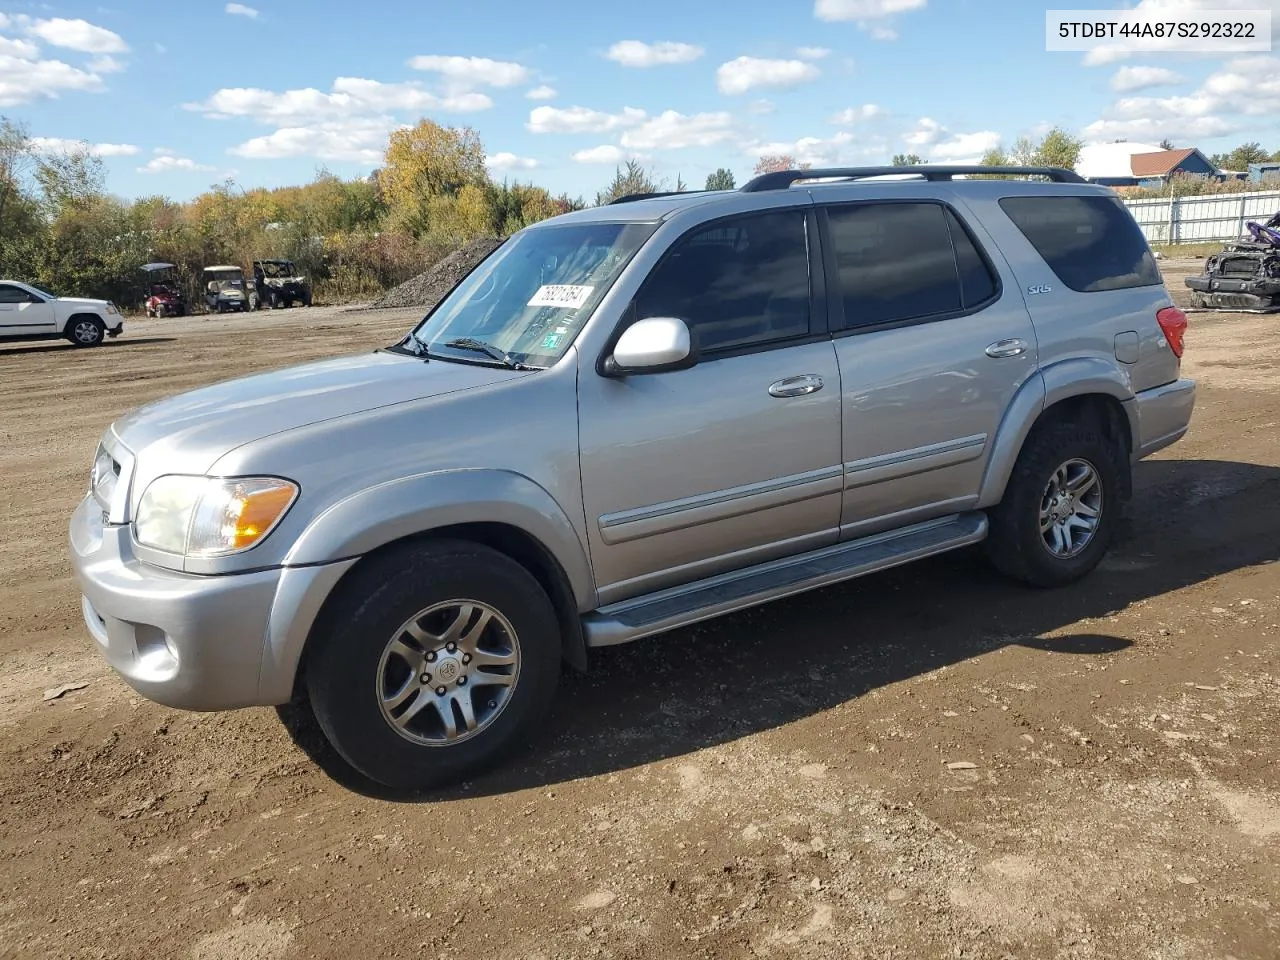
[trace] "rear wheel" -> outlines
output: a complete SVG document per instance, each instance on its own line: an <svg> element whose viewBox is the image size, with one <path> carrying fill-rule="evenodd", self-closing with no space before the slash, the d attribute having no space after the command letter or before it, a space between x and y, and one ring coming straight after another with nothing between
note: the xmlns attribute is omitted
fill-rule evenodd
<svg viewBox="0 0 1280 960"><path fill-rule="evenodd" d="M1118 517L1120 488L1115 446L1095 431L1076 424L1060 423L1037 429L1020 454L1002 502L990 512L991 527L985 548L995 567L1011 577L1043 588L1073 583L1093 570L1106 552Z"/></svg>
<svg viewBox="0 0 1280 960"><path fill-rule="evenodd" d="M317 721L334 748L352 766L375 781L397 789L426 789L477 776L533 737L551 705L559 675L560 639L554 608L537 581L515 561L488 548L461 542L443 542L410 552L399 551L368 563L344 589L312 642L305 671L307 689Z"/></svg>
<svg viewBox="0 0 1280 960"><path fill-rule="evenodd" d="M100 345L103 341L106 328L102 321L95 317L82 316L73 318L69 323L67 336L76 347L91 347Z"/></svg>

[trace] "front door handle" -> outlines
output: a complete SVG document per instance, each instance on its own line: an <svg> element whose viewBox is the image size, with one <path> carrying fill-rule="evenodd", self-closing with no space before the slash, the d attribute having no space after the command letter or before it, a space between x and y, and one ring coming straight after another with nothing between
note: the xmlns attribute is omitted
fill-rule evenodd
<svg viewBox="0 0 1280 960"><path fill-rule="evenodd" d="M772 384L769 388L769 394L776 398L786 398L802 396L814 393L822 388L824 384L822 378L817 375L801 375L780 380Z"/></svg>
<svg viewBox="0 0 1280 960"><path fill-rule="evenodd" d="M986 355L992 358L1006 358L1018 356L1026 352L1028 346L1025 340L1015 338L998 341L988 346L985 351Z"/></svg>

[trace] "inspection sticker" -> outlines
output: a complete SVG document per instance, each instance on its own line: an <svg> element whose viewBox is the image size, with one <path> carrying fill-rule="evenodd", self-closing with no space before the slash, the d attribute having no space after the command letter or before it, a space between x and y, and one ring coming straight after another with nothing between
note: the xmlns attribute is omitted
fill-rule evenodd
<svg viewBox="0 0 1280 960"><path fill-rule="evenodd" d="M543 285L528 302L527 306L545 306L577 309L583 306L595 288L590 285Z"/></svg>

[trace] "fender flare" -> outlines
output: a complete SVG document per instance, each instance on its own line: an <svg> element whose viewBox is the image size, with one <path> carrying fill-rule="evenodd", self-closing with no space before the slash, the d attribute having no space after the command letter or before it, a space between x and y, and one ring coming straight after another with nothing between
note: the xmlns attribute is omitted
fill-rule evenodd
<svg viewBox="0 0 1280 960"><path fill-rule="evenodd" d="M1020 387L1009 405L997 431L979 493L978 508L988 508L1000 502L1017 459L1029 434L1043 412L1059 402L1078 396L1101 395L1112 397L1120 403L1129 421L1131 438L1140 436L1133 390L1127 376L1115 364L1097 357L1077 357L1055 363L1040 370Z"/></svg>
<svg viewBox="0 0 1280 960"><path fill-rule="evenodd" d="M294 543L282 564L286 567L326 564L358 557L398 540L444 527L469 523L498 523L516 528L538 542L560 564L580 613L597 606L595 583L586 549L564 510L544 488L524 475L505 470L465 469L437 471L394 480L359 491L326 509L310 523Z"/></svg>

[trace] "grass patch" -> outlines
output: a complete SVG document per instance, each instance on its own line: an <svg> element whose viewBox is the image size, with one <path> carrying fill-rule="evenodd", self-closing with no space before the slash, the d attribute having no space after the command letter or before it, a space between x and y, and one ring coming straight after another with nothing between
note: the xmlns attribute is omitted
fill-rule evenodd
<svg viewBox="0 0 1280 960"><path fill-rule="evenodd" d="M1160 244L1152 245L1153 252L1157 252L1166 258L1206 257L1220 252L1223 248L1223 241L1210 242L1174 244Z"/></svg>

